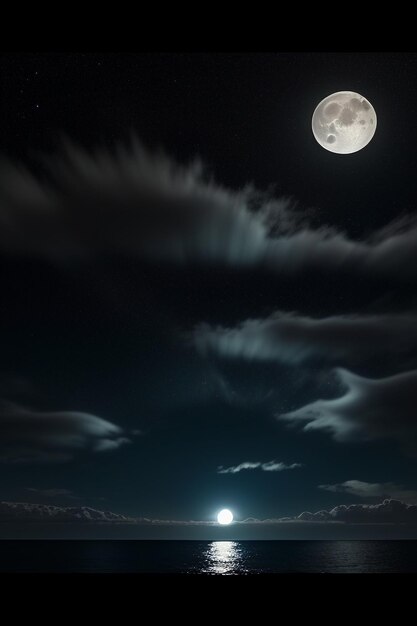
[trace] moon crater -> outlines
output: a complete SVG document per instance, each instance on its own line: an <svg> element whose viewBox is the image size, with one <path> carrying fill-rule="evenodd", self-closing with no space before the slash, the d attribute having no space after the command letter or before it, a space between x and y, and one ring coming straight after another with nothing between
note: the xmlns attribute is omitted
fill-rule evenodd
<svg viewBox="0 0 417 626"><path fill-rule="evenodd" d="M376 129L376 114L374 109L367 99L355 92L338 92L330 95L319 103L314 112L312 120L312 128L315 139L325 149L335 153L348 154L356 152L362 149L371 141Z"/></svg>

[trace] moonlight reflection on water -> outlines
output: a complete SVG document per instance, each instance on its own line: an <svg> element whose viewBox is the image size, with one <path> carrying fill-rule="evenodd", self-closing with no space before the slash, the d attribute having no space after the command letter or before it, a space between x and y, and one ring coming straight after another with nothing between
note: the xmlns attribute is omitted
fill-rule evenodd
<svg viewBox="0 0 417 626"><path fill-rule="evenodd" d="M244 573L242 550L242 548L237 541L214 541L209 546L205 554L206 565L203 571L206 573L219 574L240 574Z"/></svg>

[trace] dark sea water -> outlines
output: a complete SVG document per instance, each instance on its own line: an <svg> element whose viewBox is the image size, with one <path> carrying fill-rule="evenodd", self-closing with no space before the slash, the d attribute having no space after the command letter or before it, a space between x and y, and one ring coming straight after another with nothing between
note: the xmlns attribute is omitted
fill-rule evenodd
<svg viewBox="0 0 417 626"><path fill-rule="evenodd" d="M417 541L110 541L0 541L0 572L124 573L213 574L223 575L279 573L370 573L417 572Z"/></svg>

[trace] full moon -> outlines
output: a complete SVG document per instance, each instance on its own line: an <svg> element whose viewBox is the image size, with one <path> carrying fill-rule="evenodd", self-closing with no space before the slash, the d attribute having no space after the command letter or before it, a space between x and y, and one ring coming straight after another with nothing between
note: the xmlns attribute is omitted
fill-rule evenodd
<svg viewBox="0 0 417 626"><path fill-rule="evenodd" d="M371 140L375 132L377 123L376 112L368 100L358 93L346 91L344 92L337 92L328 96L320 102L313 113L312 122L312 130L315 138L322 147L334 153L343 154L355 153L365 147Z"/></svg>
<svg viewBox="0 0 417 626"><path fill-rule="evenodd" d="M231 511L227 509L223 509L218 513L217 518L219 524L222 525L229 525L233 520L233 515Z"/></svg>

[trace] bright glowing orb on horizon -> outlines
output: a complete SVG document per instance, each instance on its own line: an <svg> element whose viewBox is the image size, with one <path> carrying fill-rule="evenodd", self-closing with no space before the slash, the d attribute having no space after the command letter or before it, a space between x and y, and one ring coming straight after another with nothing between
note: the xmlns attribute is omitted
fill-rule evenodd
<svg viewBox="0 0 417 626"><path fill-rule="evenodd" d="M217 516L217 520L220 525L228 525L232 523L233 519L233 515L231 511L227 509L224 509L219 512Z"/></svg>

